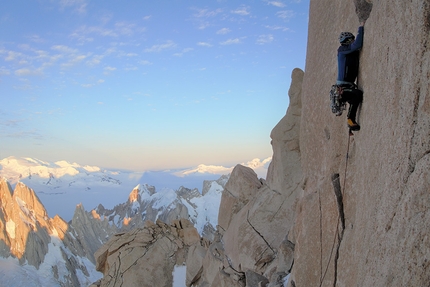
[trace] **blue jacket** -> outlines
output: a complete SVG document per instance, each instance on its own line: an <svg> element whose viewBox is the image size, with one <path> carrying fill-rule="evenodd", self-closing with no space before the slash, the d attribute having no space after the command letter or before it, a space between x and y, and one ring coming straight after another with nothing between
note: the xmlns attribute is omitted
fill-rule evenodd
<svg viewBox="0 0 430 287"><path fill-rule="evenodd" d="M343 82L355 83L356 79L358 75L359 61L359 50L362 48L363 42L364 27L360 26L358 29L358 32L354 42L348 45L341 45L338 49L338 75L337 79L338 83Z"/></svg>

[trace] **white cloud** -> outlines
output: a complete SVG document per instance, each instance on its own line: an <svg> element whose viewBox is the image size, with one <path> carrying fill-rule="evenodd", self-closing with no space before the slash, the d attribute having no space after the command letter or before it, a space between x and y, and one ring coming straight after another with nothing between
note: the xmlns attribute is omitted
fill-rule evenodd
<svg viewBox="0 0 430 287"><path fill-rule="evenodd" d="M60 8L63 10L69 8L74 9L72 10L79 14L84 14L87 12L86 7L87 9L87 4L85 0L61 0L60 2L59 0Z"/></svg>
<svg viewBox="0 0 430 287"><path fill-rule="evenodd" d="M116 30L118 34L123 35L129 36L133 35L137 25L123 22L118 22L116 23L115 24L115 32Z"/></svg>
<svg viewBox="0 0 430 287"><path fill-rule="evenodd" d="M219 30L215 33L218 34L223 34L221 35L226 34L232 31L228 28L223 28Z"/></svg>
<svg viewBox="0 0 430 287"><path fill-rule="evenodd" d="M123 69L126 71L134 71L138 70L138 67L134 66L129 66Z"/></svg>
<svg viewBox="0 0 430 287"><path fill-rule="evenodd" d="M279 1L267 1L269 5L271 5L281 8L286 6L283 2Z"/></svg>
<svg viewBox="0 0 430 287"><path fill-rule="evenodd" d="M79 27L75 31L70 34L70 37L77 40L82 43L83 42L91 42L95 40L93 35L97 36L108 37L116 38L122 36L126 36L130 37L137 33L141 33L145 31L145 27L137 26L136 24L123 21L114 23L112 27L105 27L108 23L101 26L88 26L84 25Z"/></svg>
<svg viewBox="0 0 430 287"><path fill-rule="evenodd" d="M282 26L277 26L273 25L275 26L266 25L265 28L272 30L279 30L286 31L290 30L290 28Z"/></svg>
<svg viewBox="0 0 430 287"><path fill-rule="evenodd" d="M263 45L261 44L266 44L272 42L274 39L273 35L269 34L265 35L260 35L257 40L257 43Z"/></svg>
<svg viewBox="0 0 430 287"><path fill-rule="evenodd" d="M5 56L5 61L11 61L18 60L16 59L22 57L22 53L12 51L8 51L7 54L6 58Z"/></svg>
<svg viewBox="0 0 430 287"><path fill-rule="evenodd" d="M213 45L209 43L205 42L198 42L197 45L199 46L208 47L212 47Z"/></svg>
<svg viewBox="0 0 430 287"><path fill-rule="evenodd" d="M239 44L241 43L241 39L237 38L233 39L229 39L225 41L220 43L222 45L226 45Z"/></svg>
<svg viewBox="0 0 430 287"><path fill-rule="evenodd" d="M77 53L77 50L64 45L54 45L56 46L52 46L51 49L62 53L72 54Z"/></svg>
<svg viewBox="0 0 430 287"><path fill-rule="evenodd" d="M97 80L95 83L81 84L81 86L85 88L90 88L94 86L99 85L105 82L105 80L101 79Z"/></svg>
<svg viewBox="0 0 430 287"><path fill-rule="evenodd" d="M198 18L202 18L213 17L221 13L222 13L223 10L219 8L215 10L203 9L195 9L197 12L193 15Z"/></svg>
<svg viewBox="0 0 430 287"><path fill-rule="evenodd" d="M296 13L292 10L283 10L285 11L280 11L275 14L279 17L287 20L293 18L295 14Z"/></svg>
<svg viewBox="0 0 430 287"><path fill-rule="evenodd" d="M91 59L87 61L87 64L91 66L94 66L100 64L102 60L105 57L102 55L94 55Z"/></svg>
<svg viewBox="0 0 430 287"><path fill-rule="evenodd" d="M145 49L144 52L160 52L164 50L171 49L177 46L176 45L173 41L167 41L166 43L157 45L154 45L150 48Z"/></svg>
<svg viewBox="0 0 430 287"><path fill-rule="evenodd" d="M153 64L149 61L147 60L144 60L137 62L142 65L151 65Z"/></svg>
<svg viewBox="0 0 430 287"><path fill-rule="evenodd" d="M185 53L186 53L190 52L194 50L193 48L187 48L183 49L180 53L175 53L174 56L181 56Z"/></svg>
<svg viewBox="0 0 430 287"><path fill-rule="evenodd" d="M9 75L10 75L10 71L4 68L0 68L0 76Z"/></svg>
<svg viewBox="0 0 430 287"><path fill-rule="evenodd" d="M103 73L104 75L108 75L117 70L117 68L115 67L108 66L104 68L104 72Z"/></svg>
<svg viewBox="0 0 430 287"><path fill-rule="evenodd" d="M23 68L15 71L15 75L20 76L41 76L43 75L43 71L40 69L33 69L27 68Z"/></svg>
<svg viewBox="0 0 430 287"><path fill-rule="evenodd" d="M249 6L246 6L242 5L242 6L238 8L235 10L231 11L231 13L237 14L243 16L249 15L250 14L249 9L250 9Z"/></svg>
<svg viewBox="0 0 430 287"><path fill-rule="evenodd" d="M41 43L45 41L38 35L32 35L27 37L30 41L34 42L39 43Z"/></svg>

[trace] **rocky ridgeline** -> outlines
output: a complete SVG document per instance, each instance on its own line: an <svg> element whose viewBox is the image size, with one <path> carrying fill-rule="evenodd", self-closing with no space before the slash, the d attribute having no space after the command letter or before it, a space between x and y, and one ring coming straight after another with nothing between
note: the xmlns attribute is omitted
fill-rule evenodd
<svg viewBox="0 0 430 287"><path fill-rule="evenodd" d="M5 179L1 179L0 184L0 256L6 258L11 256L19 259L19 263L31 265L38 269L42 267L46 258L52 253L59 253L61 255L54 264L48 267L53 280L64 286L79 286L91 283L94 279L90 276L91 270L94 266L87 258L94 260L93 254L91 250L85 248L86 241L75 239L80 237L67 223L59 217L49 218L44 207L33 190L21 183L17 184L13 192L11 187ZM77 273L82 274L78 277ZM100 242L98 248L103 242Z"/></svg>

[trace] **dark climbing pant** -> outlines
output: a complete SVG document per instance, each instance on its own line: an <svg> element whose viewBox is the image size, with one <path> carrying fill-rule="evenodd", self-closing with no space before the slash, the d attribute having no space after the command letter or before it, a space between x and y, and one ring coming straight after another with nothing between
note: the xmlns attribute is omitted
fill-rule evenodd
<svg viewBox="0 0 430 287"><path fill-rule="evenodd" d="M363 97L363 92L355 87L356 86L345 85L341 85L343 89L342 97L342 101L344 102L348 102L349 104L349 108L347 117L355 122L357 110L359 105L362 101Z"/></svg>

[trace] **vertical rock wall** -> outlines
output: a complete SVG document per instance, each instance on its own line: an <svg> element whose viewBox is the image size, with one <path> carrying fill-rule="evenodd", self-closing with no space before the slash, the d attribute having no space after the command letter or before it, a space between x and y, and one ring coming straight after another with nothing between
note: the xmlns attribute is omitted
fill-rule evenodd
<svg viewBox="0 0 430 287"><path fill-rule="evenodd" d="M430 98L429 94L430 68L430 2L426 0L396 1L378 0L346 1L311 0L308 47L302 99L302 120L300 134L300 145L304 178L304 192L297 209L295 260L292 277L296 286L427 286L430 281L430 170ZM359 112L358 121L363 129L350 138L346 126L346 116L336 117L330 112L328 97L329 86L335 82L337 69L336 56L338 34L342 31L350 31L356 33L359 21L357 14L363 19L362 5L372 3L373 7L365 26L364 46L361 52L360 72L358 85L364 90L364 100ZM342 198L345 227L343 229L332 177L339 173L339 182Z"/></svg>

